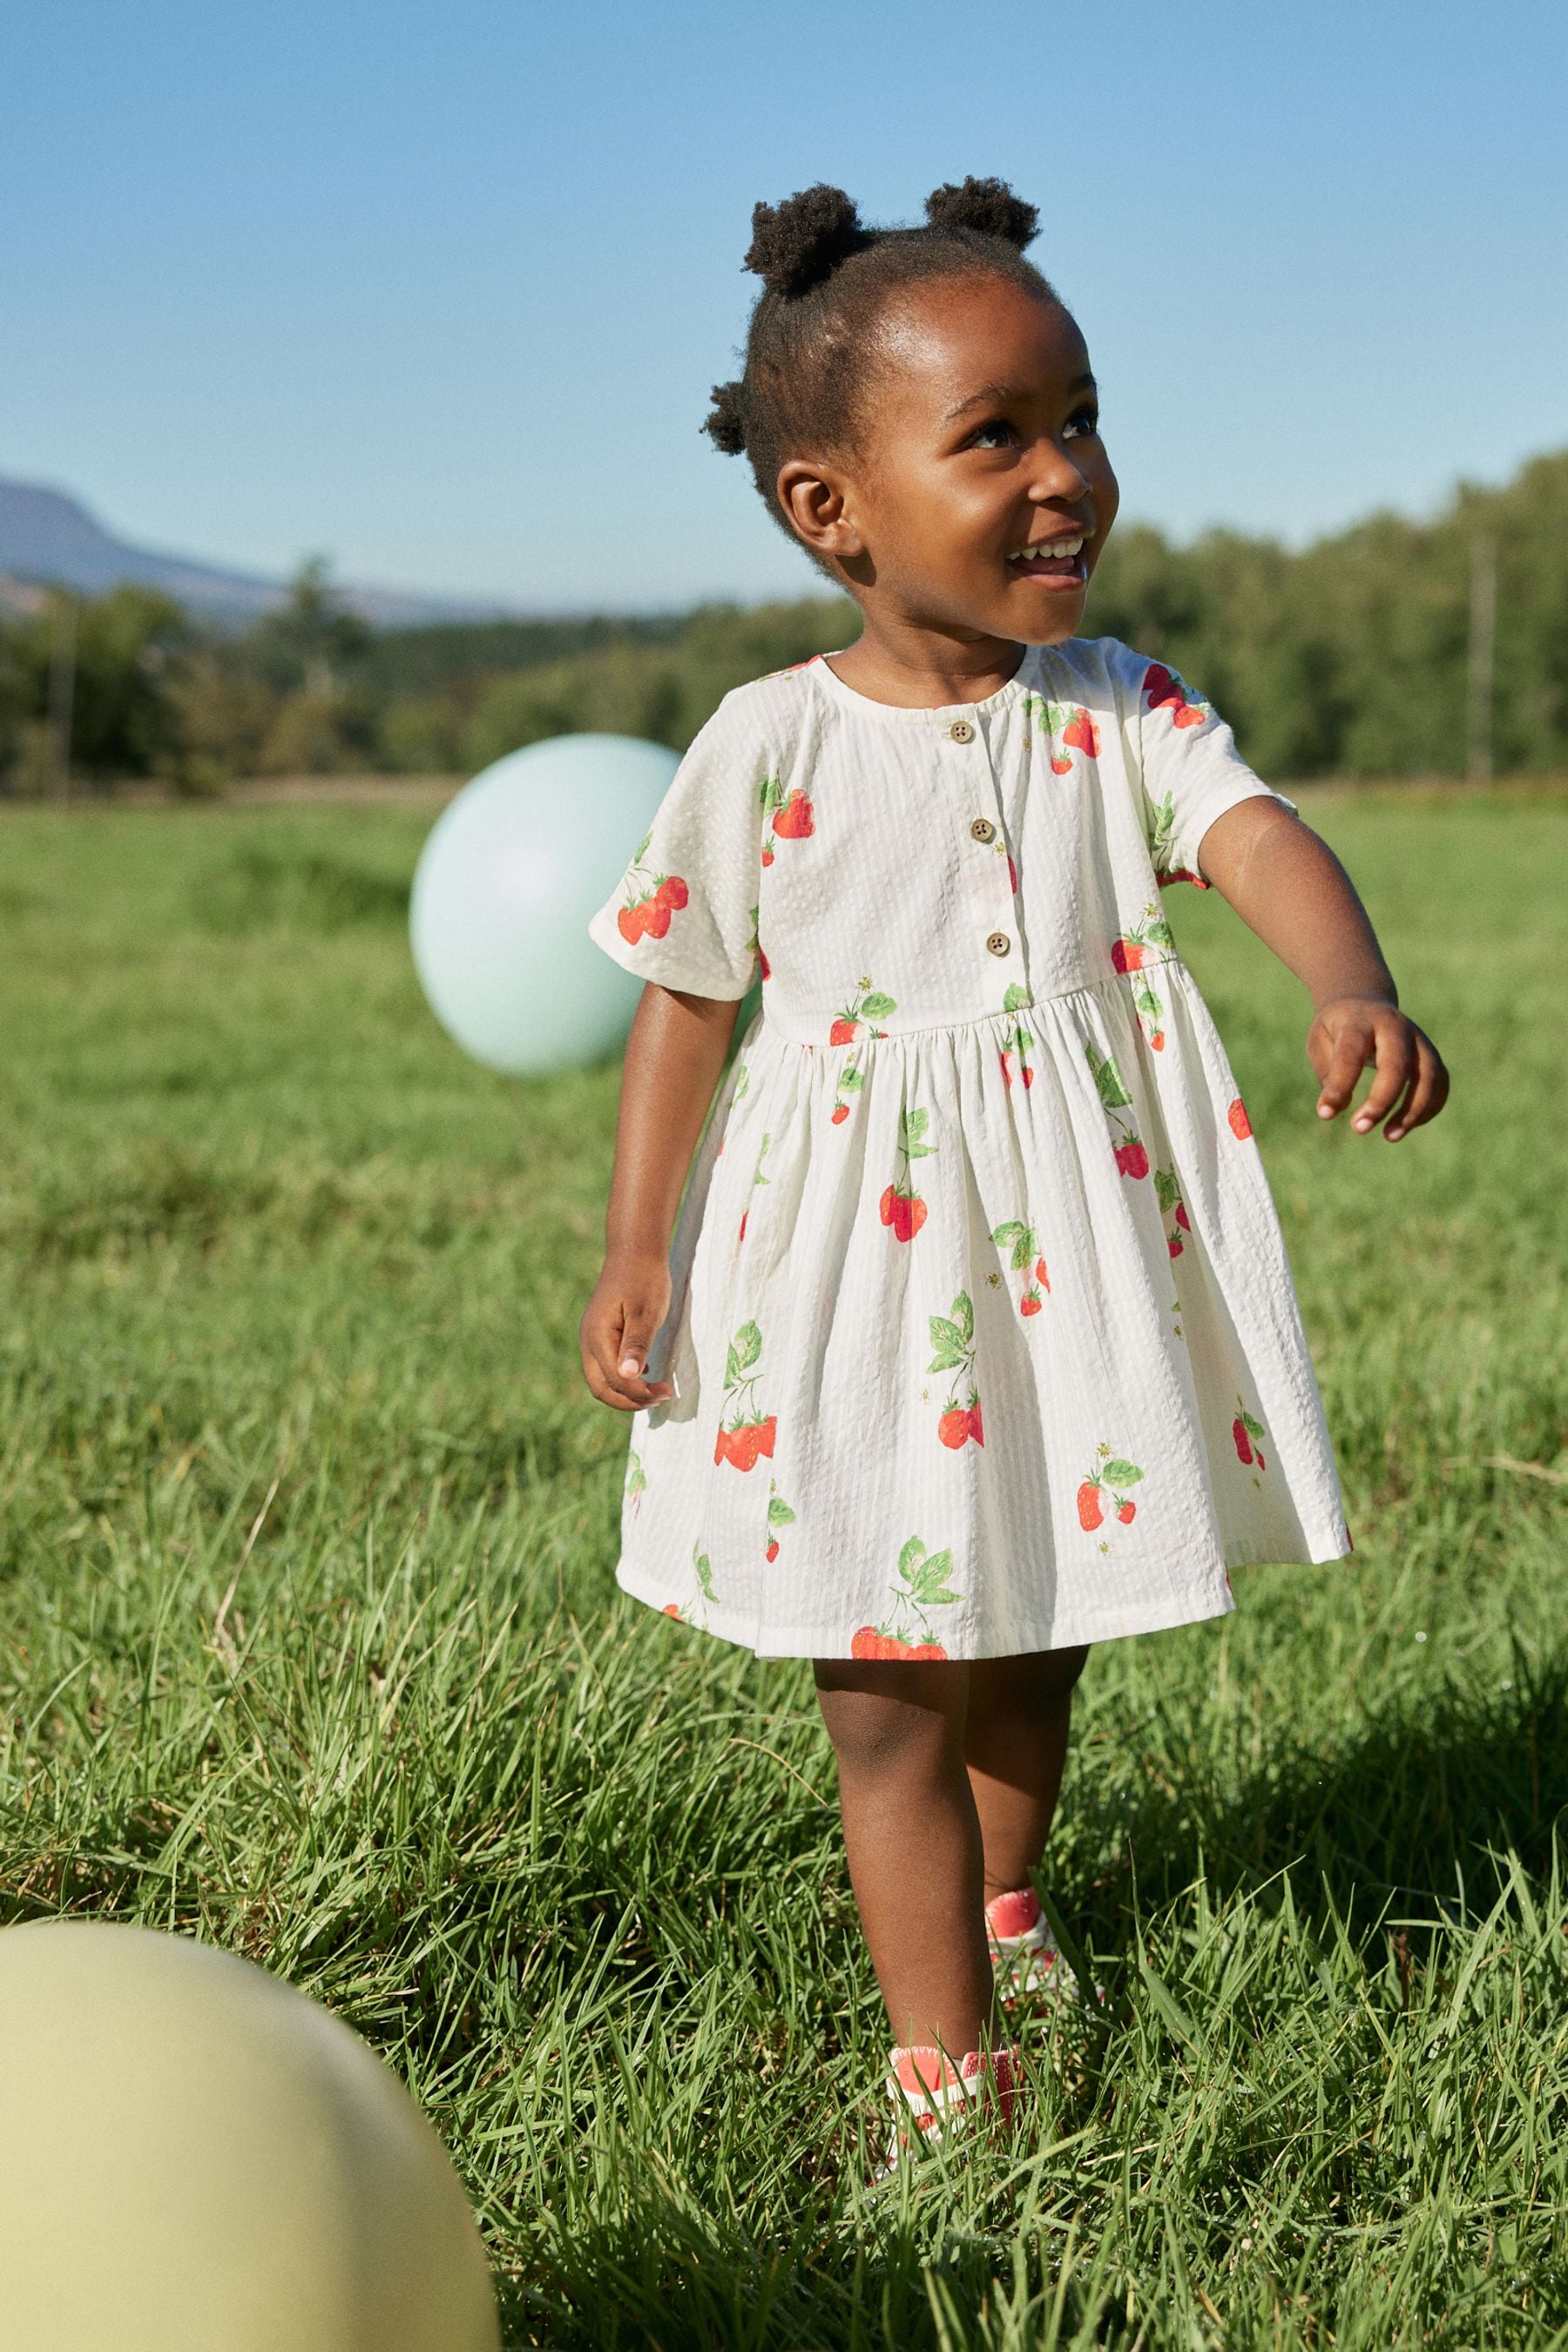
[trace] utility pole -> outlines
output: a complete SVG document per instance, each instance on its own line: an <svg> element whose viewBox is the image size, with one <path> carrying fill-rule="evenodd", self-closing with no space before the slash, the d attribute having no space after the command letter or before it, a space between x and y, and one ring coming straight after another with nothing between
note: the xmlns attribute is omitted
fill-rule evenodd
<svg viewBox="0 0 1568 2352"><path fill-rule="evenodd" d="M1490 784L1493 772L1494 655L1497 574L1497 541L1491 533L1479 532L1471 541L1468 683L1469 687L1468 773L1472 783Z"/></svg>
<svg viewBox="0 0 1568 2352"><path fill-rule="evenodd" d="M77 604L74 597L64 592L57 598L47 683L47 721L50 747L51 779L56 795L63 806L69 803L77 637Z"/></svg>

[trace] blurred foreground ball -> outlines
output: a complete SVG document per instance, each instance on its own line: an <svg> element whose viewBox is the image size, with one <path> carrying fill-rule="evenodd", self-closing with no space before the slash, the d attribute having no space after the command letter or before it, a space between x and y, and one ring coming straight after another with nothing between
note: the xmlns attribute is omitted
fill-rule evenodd
<svg viewBox="0 0 1568 2352"><path fill-rule="evenodd" d="M507 755L468 783L440 816L421 852L412 892L411 931L415 965L433 1011L454 1039L481 1063L509 1075L542 1074L604 1057L623 1044L640 991L638 982L589 940L585 925L614 888L679 765L676 752L630 737L584 733L552 739Z"/></svg>
<svg viewBox="0 0 1568 2352"><path fill-rule="evenodd" d="M95 1922L44 1922L0 1930L0 2334L8 2352L498 2352L499 2333L484 2253L460 2184L436 2135L395 2077L353 2032L298 1992L249 1963L177 1937Z"/></svg>

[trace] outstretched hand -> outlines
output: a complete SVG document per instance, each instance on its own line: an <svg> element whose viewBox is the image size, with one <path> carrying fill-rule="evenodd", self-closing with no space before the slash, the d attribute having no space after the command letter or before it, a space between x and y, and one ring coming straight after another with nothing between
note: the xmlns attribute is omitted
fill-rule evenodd
<svg viewBox="0 0 1568 2352"><path fill-rule="evenodd" d="M1309 1033L1305 1050L1321 1086L1317 1108L1321 1118L1331 1119L1350 1104L1364 1066L1374 1065L1373 1086L1350 1122L1357 1133L1367 1133L1386 1119L1385 1139L1394 1142L1437 1114L1447 1099L1450 1082L1445 1065L1430 1040L1391 1002L1374 997L1347 996L1332 1000L1321 1007Z"/></svg>

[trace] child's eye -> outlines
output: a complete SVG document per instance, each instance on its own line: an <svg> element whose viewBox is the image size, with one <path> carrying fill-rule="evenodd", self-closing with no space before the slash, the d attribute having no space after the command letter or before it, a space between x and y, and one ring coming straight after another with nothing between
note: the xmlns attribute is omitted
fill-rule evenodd
<svg viewBox="0 0 1568 2352"><path fill-rule="evenodd" d="M1064 438L1098 436L1099 431L1099 413L1093 406L1085 405L1075 411L1064 425Z"/></svg>
<svg viewBox="0 0 1568 2352"><path fill-rule="evenodd" d="M994 447L1005 446L1014 430L1006 419L996 417L984 421L970 436L971 446ZM986 440L986 436L1002 436L1002 440Z"/></svg>

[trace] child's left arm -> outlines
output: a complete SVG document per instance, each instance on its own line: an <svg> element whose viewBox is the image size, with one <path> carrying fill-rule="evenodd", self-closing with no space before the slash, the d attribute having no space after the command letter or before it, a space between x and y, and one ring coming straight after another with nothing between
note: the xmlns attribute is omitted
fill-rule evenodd
<svg viewBox="0 0 1568 2352"><path fill-rule="evenodd" d="M1373 1082L1351 1124L1364 1134L1386 1118L1385 1139L1394 1142L1441 1110L1450 1085L1447 1068L1428 1037L1399 1009L1396 988L1363 907L1345 870L1322 839L1276 799L1255 795L1230 807L1204 832L1199 860L1202 873L1310 992L1315 1011L1305 1050L1320 1083L1318 1116L1330 1120L1350 1103L1363 1066L1375 1065Z"/></svg>

